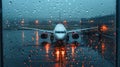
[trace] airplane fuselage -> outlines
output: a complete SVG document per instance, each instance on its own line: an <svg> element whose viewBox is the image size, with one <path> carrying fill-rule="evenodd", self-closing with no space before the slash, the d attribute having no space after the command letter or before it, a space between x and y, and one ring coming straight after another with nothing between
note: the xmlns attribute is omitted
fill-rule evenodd
<svg viewBox="0 0 120 67"><path fill-rule="evenodd" d="M64 25L62 24L57 24L55 27L54 32L53 33L56 39L58 40L62 40L66 37L67 33L67 31Z"/></svg>

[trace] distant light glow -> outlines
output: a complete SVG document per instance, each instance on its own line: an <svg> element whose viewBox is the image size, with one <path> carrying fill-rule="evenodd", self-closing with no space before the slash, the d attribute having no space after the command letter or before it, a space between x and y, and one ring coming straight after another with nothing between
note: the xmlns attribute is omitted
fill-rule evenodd
<svg viewBox="0 0 120 67"><path fill-rule="evenodd" d="M82 63L82 67L85 67L84 64L85 63Z"/></svg>
<svg viewBox="0 0 120 67"><path fill-rule="evenodd" d="M65 19L63 22L66 26L67 22Z"/></svg>
<svg viewBox="0 0 120 67"><path fill-rule="evenodd" d="M39 45L39 35L37 30L36 33L36 45Z"/></svg>
<svg viewBox="0 0 120 67"><path fill-rule="evenodd" d="M91 23L95 22L93 21L95 20L90 20Z"/></svg>
<svg viewBox="0 0 120 67"><path fill-rule="evenodd" d="M37 20L36 19L35 24L39 24L39 21Z"/></svg>
<svg viewBox="0 0 120 67"><path fill-rule="evenodd" d="M105 43L102 43L101 46L102 56L104 54L105 50Z"/></svg>
<svg viewBox="0 0 120 67"><path fill-rule="evenodd" d="M103 42L101 48L102 46L102 50L105 50L105 44Z"/></svg>
<svg viewBox="0 0 120 67"><path fill-rule="evenodd" d="M108 30L108 27L105 25L101 26L101 29L100 30L104 32Z"/></svg>
<svg viewBox="0 0 120 67"><path fill-rule="evenodd" d="M46 53L49 53L50 44L48 42L45 46Z"/></svg>
<svg viewBox="0 0 120 67"><path fill-rule="evenodd" d="M75 44L71 44L72 56L73 58L75 53L75 48L76 48Z"/></svg>
<svg viewBox="0 0 120 67"><path fill-rule="evenodd" d="M51 19L50 21L49 19L49 23L52 23Z"/></svg>

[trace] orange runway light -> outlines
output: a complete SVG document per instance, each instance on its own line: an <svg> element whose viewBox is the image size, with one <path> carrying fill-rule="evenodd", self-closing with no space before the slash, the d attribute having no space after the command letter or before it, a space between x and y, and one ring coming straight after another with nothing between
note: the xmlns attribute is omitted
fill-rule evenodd
<svg viewBox="0 0 120 67"><path fill-rule="evenodd" d="M59 55L60 53L58 49L56 52L56 55Z"/></svg>
<svg viewBox="0 0 120 67"><path fill-rule="evenodd" d="M103 42L102 44L102 48L104 51L105 47L105 44Z"/></svg>
<svg viewBox="0 0 120 67"><path fill-rule="evenodd" d="M50 44L48 42L45 46L46 53L49 53Z"/></svg>
<svg viewBox="0 0 120 67"><path fill-rule="evenodd" d="M75 44L73 44L71 45L72 57L74 57L75 52L75 48L76 48Z"/></svg>
<svg viewBox="0 0 120 67"><path fill-rule="evenodd" d="M82 63L82 67L85 67L84 64L85 63Z"/></svg>
<svg viewBox="0 0 120 67"><path fill-rule="evenodd" d="M36 41L40 40L39 39L39 34L37 30L36 32Z"/></svg>
<svg viewBox="0 0 120 67"><path fill-rule="evenodd" d="M101 47L102 54L104 54L105 50L105 44L103 43L102 42Z"/></svg>
<svg viewBox="0 0 120 67"><path fill-rule="evenodd" d="M100 30L104 32L108 30L108 27L105 25L101 26L101 29Z"/></svg>
<svg viewBox="0 0 120 67"><path fill-rule="evenodd" d="M36 34L36 46L40 45L39 44L39 34L37 30L35 34Z"/></svg>

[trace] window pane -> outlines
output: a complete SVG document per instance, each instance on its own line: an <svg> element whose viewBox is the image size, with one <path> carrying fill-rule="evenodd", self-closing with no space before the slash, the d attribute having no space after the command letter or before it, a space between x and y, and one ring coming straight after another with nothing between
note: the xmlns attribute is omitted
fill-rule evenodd
<svg viewBox="0 0 120 67"><path fill-rule="evenodd" d="M2 7L3 21L2 23L3 27L3 31L4 61L4 66L7 67L11 66L12 67L115 67L116 61L116 30L116 0L2 0ZM54 30L57 24L62 24L64 30L62 31ZM56 35L56 33L64 33L61 35Z"/></svg>

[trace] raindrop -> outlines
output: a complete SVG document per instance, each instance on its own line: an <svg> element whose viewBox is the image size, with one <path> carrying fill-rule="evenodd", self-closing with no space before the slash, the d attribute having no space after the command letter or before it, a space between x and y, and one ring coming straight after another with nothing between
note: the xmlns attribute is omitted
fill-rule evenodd
<svg viewBox="0 0 120 67"><path fill-rule="evenodd" d="M85 11L88 13L90 11Z"/></svg>
<svg viewBox="0 0 120 67"><path fill-rule="evenodd" d="M53 18L53 16L49 16L52 18Z"/></svg>
<svg viewBox="0 0 120 67"><path fill-rule="evenodd" d="M41 3L41 1L38 2Z"/></svg>
<svg viewBox="0 0 120 67"><path fill-rule="evenodd" d="M29 55L28 57L30 60L31 56L31 55Z"/></svg>
<svg viewBox="0 0 120 67"><path fill-rule="evenodd" d="M102 11L102 15L106 14L104 13L106 12Z"/></svg>
<svg viewBox="0 0 120 67"><path fill-rule="evenodd" d="M26 9L25 13L29 13Z"/></svg>
<svg viewBox="0 0 120 67"><path fill-rule="evenodd" d="M19 14L20 18L22 15L23 14Z"/></svg>
<svg viewBox="0 0 120 67"><path fill-rule="evenodd" d="M18 12L18 9L15 9L15 12Z"/></svg>
<svg viewBox="0 0 120 67"><path fill-rule="evenodd" d="M65 1L68 2L68 0Z"/></svg>
<svg viewBox="0 0 120 67"><path fill-rule="evenodd" d="M9 4L12 4L12 1L9 1Z"/></svg>
<svg viewBox="0 0 120 67"><path fill-rule="evenodd" d="M103 6L103 3L100 3L101 6Z"/></svg>
<svg viewBox="0 0 120 67"><path fill-rule="evenodd" d="M72 1L75 2L75 0Z"/></svg>
<svg viewBox="0 0 120 67"><path fill-rule="evenodd" d="M56 9L56 6L54 6L53 9Z"/></svg>
<svg viewBox="0 0 120 67"><path fill-rule="evenodd" d="M33 12L34 14L36 11L36 9L34 9Z"/></svg>
<svg viewBox="0 0 120 67"><path fill-rule="evenodd" d="M71 3L68 4L71 5Z"/></svg>
<svg viewBox="0 0 120 67"><path fill-rule="evenodd" d="M80 3L80 6L82 6L82 3Z"/></svg>

